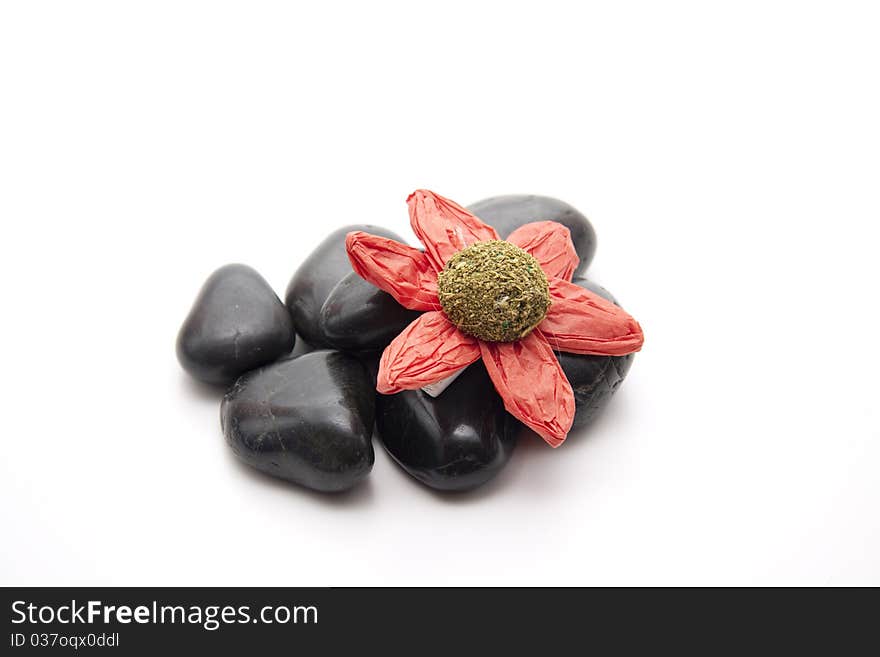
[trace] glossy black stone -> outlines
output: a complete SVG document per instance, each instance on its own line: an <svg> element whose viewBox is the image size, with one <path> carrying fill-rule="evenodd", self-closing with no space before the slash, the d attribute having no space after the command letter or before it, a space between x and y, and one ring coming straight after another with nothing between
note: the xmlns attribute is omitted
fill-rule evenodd
<svg viewBox="0 0 880 657"><path fill-rule="evenodd" d="M467 208L481 219L496 229L503 240L515 230L525 224L538 221L555 221L569 228L572 240L580 259L576 274L584 272L592 261L596 248L596 234L589 220L571 205L555 198L532 195L504 195L485 199L471 205Z"/></svg>
<svg viewBox="0 0 880 657"><path fill-rule="evenodd" d="M345 276L353 272L345 248L345 239L348 232L360 230L369 233L401 241L397 235L381 227L363 224L344 226L331 233L308 257L299 267L289 283L285 295L285 302L290 312L297 333L307 342L314 347L329 347L330 343L323 334L320 324L320 312L331 291Z"/></svg>
<svg viewBox="0 0 880 657"><path fill-rule="evenodd" d="M557 356L574 392L576 408L573 428L580 428L588 425L601 413L626 376L632 364L635 354L629 354L625 356L596 356L558 353ZM616 300L608 291L592 282L584 279L574 279L574 283L599 295L617 304Z"/></svg>
<svg viewBox="0 0 880 657"><path fill-rule="evenodd" d="M405 309L389 294L375 287L352 272L341 280L330 293L320 312L320 329L325 340L335 348L358 351L382 349L422 313Z"/></svg>
<svg viewBox="0 0 880 657"><path fill-rule="evenodd" d="M179 332L177 342L177 356L184 369L194 377L207 383L227 385L243 373L270 362L290 352L294 345L295 338L289 313L266 281L253 269L245 265L231 263L215 271L204 284Z"/></svg>
<svg viewBox="0 0 880 657"><path fill-rule="evenodd" d="M240 378L224 397L221 407L221 426L227 442L239 459L261 471L318 491L333 492L349 489L367 476L373 466L374 454L371 440L374 426L374 390L365 367L354 357L337 351L315 351L302 356L277 362Z"/></svg>
<svg viewBox="0 0 880 657"><path fill-rule="evenodd" d="M377 395L377 431L386 449L402 468L415 478L432 488L449 491L462 491L472 489L485 483L495 476L509 460L522 425L505 411L501 399L495 391L482 362L470 366L436 399L421 391L406 391L393 395Z"/></svg>

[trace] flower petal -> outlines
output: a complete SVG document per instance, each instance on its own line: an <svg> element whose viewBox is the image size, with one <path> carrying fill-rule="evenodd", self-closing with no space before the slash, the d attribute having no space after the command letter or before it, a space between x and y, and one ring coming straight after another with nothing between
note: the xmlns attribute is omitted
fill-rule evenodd
<svg viewBox="0 0 880 657"><path fill-rule="evenodd" d="M538 261L548 278L555 277L570 280L580 261L570 236L570 231L566 226L554 221L543 221L525 224L508 236L507 241L521 248L533 256Z"/></svg>
<svg viewBox="0 0 880 657"><path fill-rule="evenodd" d="M639 351L644 341L642 329L633 317L611 302L575 284L557 278L550 280L551 305L546 317L539 327L555 350L579 354L619 356Z"/></svg>
<svg viewBox="0 0 880 657"><path fill-rule="evenodd" d="M462 333L440 312L427 312L414 321L400 334L391 343L384 351L380 361L377 384L377 390L384 394L391 394L408 389L417 389L448 377L479 359L480 351L477 340Z"/></svg>
<svg viewBox="0 0 880 657"><path fill-rule="evenodd" d="M437 272L442 270L446 262L452 255L466 247L479 242L499 239L497 232L458 204L428 190L417 190L410 195L407 200L412 228L416 235L426 248L426 252Z"/></svg>
<svg viewBox="0 0 880 657"><path fill-rule="evenodd" d="M347 233L346 242L346 249L354 271L363 279L390 294L403 306L412 310L435 310L440 308L437 292L437 276L425 253L411 247L387 238L372 235L359 231Z"/></svg>
<svg viewBox="0 0 880 657"><path fill-rule="evenodd" d="M575 403L572 389L551 347L538 329L520 341L508 343L480 343L484 363L496 389L504 401L505 409L541 436L551 447L558 447L565 439L574 419Z"/></svg>

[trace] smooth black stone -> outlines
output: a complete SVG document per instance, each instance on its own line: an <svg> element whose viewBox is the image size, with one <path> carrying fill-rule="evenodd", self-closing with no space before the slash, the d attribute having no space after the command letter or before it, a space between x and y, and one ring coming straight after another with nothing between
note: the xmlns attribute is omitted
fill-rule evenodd
<svg viewBox="0 0 880 657"><path fill-rule="evenodd" d="M363 224L344 226L331 233L308 257L299 267L289 283L285 295L285 302L290 312L297 333L313 347L330 347L330 343L323 334L320 324L320 312L331 291L345 276L353 272L345 248L345 240L347 233L359 230L376 235L402 241L396 234L381 227Z"/></svg>
<svg viewBox="0 0 880 657"><path fill-rule="evenodd" d="M626 376L632 364L635 354L629 354L625 356L597 356L557 353L561 366L571 385L575 396L576 411L573 428L580 428L588 425L601 413ZM599 295L617 304L617 300L605 289L590 281L583 279L574 279L574 283Z"/></svg>
<svg viewBox="0 0 880 657"><path fill-rule="evenodd" d="M315 351L299 357L278 362L244 376L226 393L221 406L221 426L227 442L239 459L261 471L318 491L333 492L349 489L367 476L373 466L374 454L371 440L374 426L374 390L365 367L353 356L334 351Z"/></svg>
<svg viewBox="0 0 880 657"><path fill-rule="evenodd" d="M389 294L375 287L353 272L341 280L334 288L321 309L320 325L323 338L334 348L352 350L371 350L382 349L422 313L405 309Z"/></svg>
<svg viewBox="0 0 880 657"><path fill-rule="evenodd" d="M185 370L194 377L206 383L228 385L243 373L261 366L289 353L294 346L295 338L289 312L261 275L247 265L229 264L215 271L204 284L179 332L176 346L178 359Z"/></svg>
<svg viewBox="0 0 880 657"><path fill-rule="evenodd" d="M503 402L495 391L482 362L470 366L436 399L421 391L406 391L393 395L377 395L377 431L387 451L404 470L429 487L447 491L462 491L472 489L485 483L495 476L509 460L522 425L504 410Z"/></svg>
<svg viewBox="0 0 880 657"><path fill-rule="evenodd" d="M572 241L581 260L575 274L584 272L592 260L595 253L597 240L595 232L589 220L571 205L555 198L532 195L504 195L485 199L471 205L467 208L482 220L496 229L502 239L506 239L513 231L525 224L538 221L555 221L569 228Z"/></svg>
<svg viewBox="0 0 880 657"><path fill-rule="evenodd" d="M353 355L359 359L367 370L370 377L372 387L375 388L377 383L379 366L383 350L378 351L365 351L353 352Z"/></svg>

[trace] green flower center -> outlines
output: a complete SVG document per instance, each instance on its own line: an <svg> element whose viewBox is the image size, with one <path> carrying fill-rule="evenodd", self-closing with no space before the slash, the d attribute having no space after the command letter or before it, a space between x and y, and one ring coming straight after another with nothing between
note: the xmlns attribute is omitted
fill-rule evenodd
<svg viewBox="0 0 880 657"><path fill-rule="evenodd" d="M461 250L450 258L437 278L440 304L448 319L465 333L483 341L496 342L511 342L525 337L544 319L550 306L548 281L536 258L509 242L494 240L476 244Z"/></svg>

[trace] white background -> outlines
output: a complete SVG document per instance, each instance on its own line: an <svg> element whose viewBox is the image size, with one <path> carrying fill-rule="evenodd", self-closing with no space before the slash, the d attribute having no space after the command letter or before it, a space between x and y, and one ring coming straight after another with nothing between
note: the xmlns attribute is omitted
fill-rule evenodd
<svg viewBox="0 0 880 657"><path fill-rule="evenodd" d="M632 3L483 2L444 3L6 2L0 9L0 221L2 225L2 399L0 495L3 584L247 585L497 584L880 584L880 414L878 410L878 221L880 217L880 26L876 5L840 2ZM527 440L497 480L469 496L439 496L407 477L378 446L369 482L345 496L322 496L254 474L233 459L219 432L218 395L190 382L174 359L175 334L204 278L227 261L250 263L282 293L295 268L330 229L352 222L380 223L410 237L404 199L416 187L428 187L466 204L499 193L538 193L564 198L592 218L600 239L592 276L618 296L645 328L647 342L620 392L597 425L555 450Z"/></svg>

